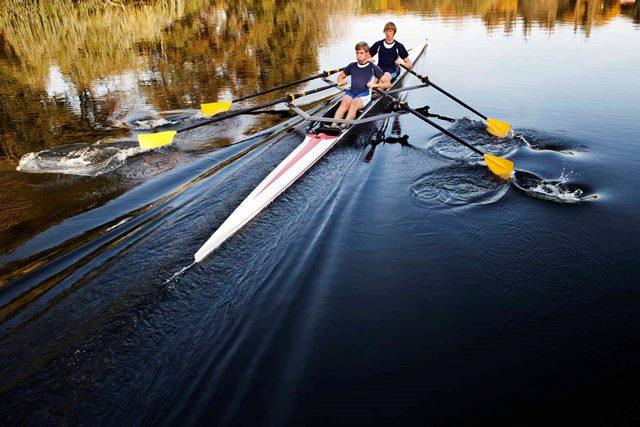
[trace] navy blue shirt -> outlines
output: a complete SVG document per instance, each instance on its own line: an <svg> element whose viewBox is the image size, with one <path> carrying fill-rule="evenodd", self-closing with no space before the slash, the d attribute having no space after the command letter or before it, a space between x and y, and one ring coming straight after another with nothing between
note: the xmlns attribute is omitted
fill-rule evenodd
<svg viewBox="0 0 640 427"><path fill-rule="evenodd" d="M378 55L378 64L381 69L386 72L393 73L397 71L399 67L394 63L398 58L405 59L409 56L405 46L396 40L391 45L387 45L384 39L374 43L370 49L371 56L375 56L376 52Z"/></svg>
<svg viewBox="0 0 640 427"><path fill-rule="evenodd" d="M370 93L370 89L366 85L375 77L379 79L382 77L384 73L382 69L375 64L368 62L362 67L358 62L352 62L343 71L347 76L351 76L351 92L358 95L366 92Z"/></svg>

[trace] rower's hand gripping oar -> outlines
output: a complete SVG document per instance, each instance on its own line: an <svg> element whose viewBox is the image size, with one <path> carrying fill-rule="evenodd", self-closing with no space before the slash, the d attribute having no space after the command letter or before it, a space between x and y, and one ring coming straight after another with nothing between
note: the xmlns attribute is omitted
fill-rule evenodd
<svg viewBox="0 0 640 427"><path fill-rule="evenodd" d="M501 138L508 136L512 128L511 124L494 118L490 118L484 115L459 99L438 86L429 80L428 76L423 76L408 68L403 64L397 64L408 72L419 78L422 82L431 86L448 97L474 113L485 120L487 123L487 131L494 136Z"/></svg>
<svg viewBox="0 0 640 427"><path fill-rule="evenodd" d="M422 114L412 108L404 101L396 98L376 88L374 90L383 96L387 97L398 105L398 107L411 113L415 116L429 124L453 139L483 157L487 166L492 173L506 180L510 178L515 166L512 161L490 154L483 152L437 124Z"/></svg>
<svg viewBox="0 0 640 427"><path fill-rule="evenodd" d="M230 101L220 101L209 103L205 103L201 104L201 110L204 115L210 116L225 112L229 110L232 104L238 102L256 97L279 90L299 84L320 78L326 78L336 73L340 72L345 68L334 69L336 70L324 71L318 74L301 79L293 82L287 83L252 94L237 98Z"/></svg>
<svg viewBox="0 0 640 427"><path fill-rule="evenodd" d="M183 132L199 127L217 122L244 114L249 113L281 103L294 101L296 99L332 88L337 87L338 83L333 83L325 86L307 91L289 94L284 97L265 103L215 116L201 122L176 130L167 131L152 133L138 135L138 141L141 148L148 149L160 147L171 143L176 135Z"/></svg>

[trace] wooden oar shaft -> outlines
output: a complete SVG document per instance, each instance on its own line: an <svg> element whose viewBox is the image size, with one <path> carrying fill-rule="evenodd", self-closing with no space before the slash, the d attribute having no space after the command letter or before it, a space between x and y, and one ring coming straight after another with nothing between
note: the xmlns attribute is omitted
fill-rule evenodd
<svg viewBox="0 0 640 427"><path fill-rule="evenodd" d="M418 112L409 106L406 102L398 100L398 99L376 88L375 91L382 95L399 104L402 108L411 113L415 116L429 124L456 141L470 149L483 157L485 153L473 146L468 143L449 131L431 120L422 114Z"/></svg>
<svg viewBox="0 0 640 427"><path fill-rule="evenodd" d="M328 85L307 91L290 94L284 97L265 103L242 109L219 114L201 122L177 130L176 133L181 133L195 128L214 123L248 113L252 112L278 104L295 100L304 96L313 94L332 88L337 87L338 83L333 83Z"/></svg>
<svg viewBox="0 0 640 427"><path fill-rule="evenodd" d="M398 64L407 71L420 79L424 83L428 84L440 92L464 107L471 111L485 120L488 120L487 116L484 115L450 93L441 88L430 80L427 76L424 76L419 74L402 64Z"/></svg>
<svg viewBox="0 0 640 427"><path fill-rule="evenodd" d="M314 80L320 78L324 77L328 77L334 74L343 70L345 68L341 68L333 70L324 71L315 75L304 78L293 82L287 83L268 89L252 94L240 97L232 100L232 102L237 102L249 99L279 90L299 84Z"/></svg>

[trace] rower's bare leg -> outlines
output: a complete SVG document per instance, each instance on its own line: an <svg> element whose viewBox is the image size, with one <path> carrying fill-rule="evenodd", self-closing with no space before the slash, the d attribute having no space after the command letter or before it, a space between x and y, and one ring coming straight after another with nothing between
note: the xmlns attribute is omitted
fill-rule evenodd
<svg viewBox="0 0 640 427"><path fill-rule="evenodd" d="M349 110L353 100L352 96L346 95L342 98L339 108L336 111L334 115L335 120L336 119L343 119L345 115Z"/></svg>
<svg viewBox="0 0 640 427"><path fill-rule="evenodd" d="M351 103L347 114L346 119L351 120L355 119L357 113L360 109L364 108L364 104L363 103L362 98L359 97L354 99Z"/></svg>

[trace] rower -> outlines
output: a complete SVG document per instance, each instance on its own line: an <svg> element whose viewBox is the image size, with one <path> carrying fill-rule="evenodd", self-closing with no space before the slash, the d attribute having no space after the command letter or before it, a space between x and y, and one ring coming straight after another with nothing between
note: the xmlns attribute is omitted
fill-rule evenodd
<svg viewBox="0 0 640 427"><path fill-rule="evenodd" d="M373 61L373 56L378 55L378 65L384 72L389 74L390 80L394 80L399 75L400 71L398 64L402 64L411 69L413 65L409 57L409 55L404 45L395 39L395 35L397 31L396 25L392 22L387 22L384 27L385 39L375 42L370 48L371 61Z"/></svg>
<svg viewBox="0 0 640 427"><path fill-rule="evenodd" d="M369 55L369 45L365 42L360 42L355 45L356 58L356 62L351 63L338 75L338 85L343 85L346 77L351 75L351 86L349 90L342 99L339 107L334 114L334 119L343 119L346 113L346 120L353 120L356 116L358 111L364 108L371 100L371 88L388 89L391 85L391 80L389 75L384 73L382 69L375 64L368 61Z"/></svg>

